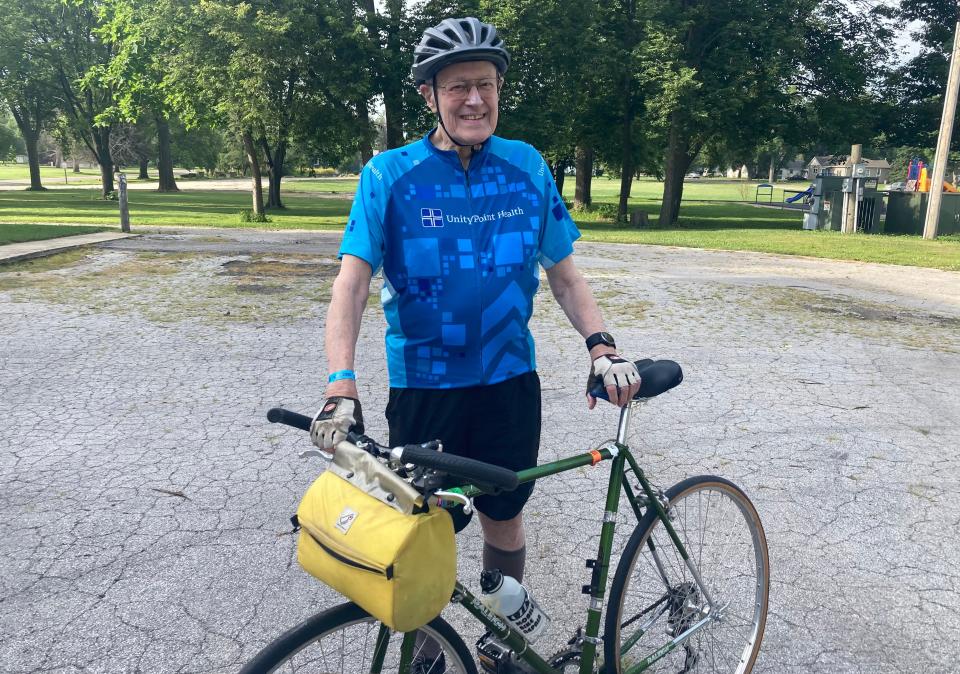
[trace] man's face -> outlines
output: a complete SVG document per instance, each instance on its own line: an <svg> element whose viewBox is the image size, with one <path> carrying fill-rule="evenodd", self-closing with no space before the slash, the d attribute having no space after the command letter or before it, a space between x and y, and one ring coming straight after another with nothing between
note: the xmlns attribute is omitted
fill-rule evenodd
<svg viewBox="0 0 960 674"><path fill-rule="evenodd" d="M435 76L437 100L433 97L433 88L430 84L420 85L420 91L432 111L437 113L437 104L448 133L461 143L473 145L483 143L495 132L498 119L499 85L497 69L491 62L475 61L449 65Z"/></svg>

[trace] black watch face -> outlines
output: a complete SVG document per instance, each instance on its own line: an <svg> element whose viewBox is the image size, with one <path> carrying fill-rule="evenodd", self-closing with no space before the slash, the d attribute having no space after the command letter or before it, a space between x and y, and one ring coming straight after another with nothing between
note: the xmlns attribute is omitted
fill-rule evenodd
<svg viewBox="0 0 960 674"><path fill-rule="evenodd" d="M615 341L613 337L610 333L604 332L600 332L599 335L602 342L610 346L615 346Z"/></svg>

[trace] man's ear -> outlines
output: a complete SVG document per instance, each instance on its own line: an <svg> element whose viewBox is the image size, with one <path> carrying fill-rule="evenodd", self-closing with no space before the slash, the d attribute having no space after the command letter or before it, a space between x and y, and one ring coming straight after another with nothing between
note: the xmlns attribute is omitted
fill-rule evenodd
<svg viewBox="0 0 960 674"><path fill-rule="evenodd" d="M424 99L428 107L433 113L437 112L435 99L433 93L433 87L428 84L421 84L418 88L419 92Z"/></svg>

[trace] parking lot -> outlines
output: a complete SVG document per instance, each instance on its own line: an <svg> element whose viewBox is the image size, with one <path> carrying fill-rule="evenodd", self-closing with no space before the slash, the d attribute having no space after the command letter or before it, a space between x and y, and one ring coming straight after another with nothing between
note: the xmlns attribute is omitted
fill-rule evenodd
<svg viewBox="0 0 960 674"><path fill-rule="evenodd" d="M323 463L296 457L310 443L304 433L267 424L264 412L277 405L312 414L321 402L326 373L322 334L339 236L333 233L197 231L145 235L14 267L0 267L0 479L0 672L231 672L281 632L339 599L298 568L288 518ZM770 614L757 672L952 672L960 658L960 273L815 259L659 247L579 244L577 258L623 351L631 355L674 359L684 367L685 383L650 404L634 419L631 442L654 481L665 487L690 474L713 473L737 481L754 501L764 522L771 558ZM586 614L584 559L596 555L607 472L605 464L540 481L527 508L528 585L554 621L545 651L563 646ZM588 412L582 393L588 362L583 345L548 292L540 292L532 323L544 393L543 462L591 448L615 433L616 411L610 406ZM372 298L361 332L357 370L369 434L386 439L382 313ZM460 537L462 580L477 588L480 556L479 527L474 522ZM446 617L472 642L480 632L453 608ZM620 545L629 532L621 511Z"/></svg>

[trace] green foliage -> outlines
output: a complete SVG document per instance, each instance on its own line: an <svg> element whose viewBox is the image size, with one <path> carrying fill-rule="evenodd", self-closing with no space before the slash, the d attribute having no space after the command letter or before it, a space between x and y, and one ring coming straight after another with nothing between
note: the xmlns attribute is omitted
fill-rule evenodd
<svg viewBox="0 0 960 674"><path fill-rule="evenodd" d="M252 210L246 209L240 211L238 214L238 220L241 224L254 223L266 223L271 221L264 213L256 213Z"/></svg>
<svg viewBox="0 0 960 674"><path fill-rule="evenodd" d="M0 119L0 162L13 161L17 154L24 152L24 148L15 125L12 120L6 119Z"/></svg>

